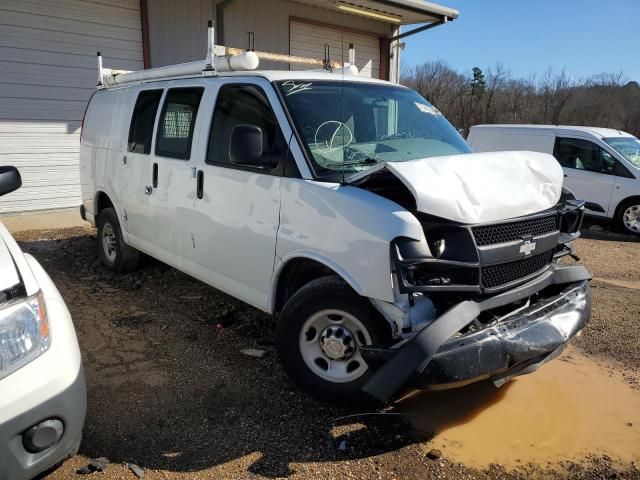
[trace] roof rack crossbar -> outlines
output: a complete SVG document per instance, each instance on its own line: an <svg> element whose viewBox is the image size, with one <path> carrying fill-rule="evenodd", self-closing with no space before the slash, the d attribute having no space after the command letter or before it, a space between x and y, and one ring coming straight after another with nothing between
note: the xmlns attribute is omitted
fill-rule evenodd
<svg viewBox="0 0 640 480"><path fill-rule="evenodd" d="M220 72L237 71L248 71L257 69L261 60L301 65L327 70L331 72L358 75L358 70L355 64L355 51L353 44L349 44L348 64L330 60L329 44L325 44L325 59L319 59L292 55L258 51L254 50L255 36L252 32L248 32L248 49L244 49L215 45L213 22L208 21L207 57L203 60L136 71L127 71L104 68L102 62L102 57L98 51L98 88L105 88L122 84L196 75L216 75Z"/></svg>

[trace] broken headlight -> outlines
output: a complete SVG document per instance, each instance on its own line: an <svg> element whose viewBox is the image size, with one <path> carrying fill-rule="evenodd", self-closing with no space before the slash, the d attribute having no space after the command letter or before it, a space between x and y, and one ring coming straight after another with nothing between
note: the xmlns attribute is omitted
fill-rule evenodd
<svg viewBox="0 0 640 480"><path fill-rule="evenodd" d="M22 300L10 303L0 309L0 379L9 375L35 359L49 348L51 340L51 336L47 319L43 294L39 291L37 294Z"/></svg>
<svg viewBox="0 0 640 480"><path fill-rule="evenodd" d="M439 258L433 258L434 246L431 242L426 243L407 238L399 237L392 244L392 257L394 262L396 275L399 283L399 288L401 292L436 290L440 287L450 290L469 291L475 291L479 289L479 268L477 260L465 261L449 260L441 253Z"/></svg>

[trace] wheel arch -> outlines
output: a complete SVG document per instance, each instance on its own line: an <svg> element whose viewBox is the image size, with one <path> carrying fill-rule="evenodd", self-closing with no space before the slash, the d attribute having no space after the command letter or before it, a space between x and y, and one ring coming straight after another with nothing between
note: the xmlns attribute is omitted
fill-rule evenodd
<svg viewBox="0 0 640 480"><path fill-rule="evenodd" d="M631 201L637 201L639 205L640 203L640 195L632 195L622 199L617 205L614 211L613 219L616 221L621 212L622 207L627 203Z"/></svg>
<svg viewBox="0 0 640 480"><path fill-rule="evenodd" d="M274 278L272 292L270 301L271 309L274 313L279 313L291 296L303 286L311 281L324 276L335 275L339 277L359 295L363 295L362 288L348 272L341 267L330 260L325 258L321 258L315 255L307 253L301 253L294 256L293 255L282 260L274 273Z"/></svg>
<svg viewBox="0 0 640 480"><path fill-rule="evenodd" d="M99 216L100 212L106 208L113 208L117 211L113 202L107 193L101 190L97 190L94 196L94 214L96 218Z"/></svg>

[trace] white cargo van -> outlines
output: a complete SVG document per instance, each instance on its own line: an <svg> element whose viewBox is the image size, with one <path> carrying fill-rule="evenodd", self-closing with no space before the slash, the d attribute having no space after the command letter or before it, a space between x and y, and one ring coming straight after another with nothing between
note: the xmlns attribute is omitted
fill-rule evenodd
<svg viewBox="0 0 640 480"><path fill-rule="evenodd" d="M4 226L0 222L0 480L28 480L45 472L77 452L81 439L86 407L85 381L80 352L71 316L57 289L39 263L30 255L24 254ZM20 187L22 178L14 167L1 166L0 171L0 197Z"/></svg>
<svg viewBox="0 0 640 480"><path fill-rule="evenodd" d="M564 170L564 185L575 193L577 198L584 199L587 213L591 215L613 219L622 230L640 236L640 140L627 133L611 129L586 127L530 125L479 125L471 128L468 140L474 151L481 152L509 150L515 149L541 152L553 154Z"/></svg>
<svg viewBox="0 0 640 480"><path fill-rule="evenodd" d="M187 67L179 66L108 77L87 106L80 148L83 217L98 227L99 253L105 266L117 272L134 269L140 250L266 312L278 314L277 345L283 367L302 388L323 399L350 400L372 396L385 401L402 385L451 387L490 377L497 383L533 369L556 355L590 318L590 275L584 267L559 264L557 259L571 253L571 241L577 237L583 213L582 204L562 196L562 172L552 155L517 152L474 154L442 114L412 90L383 81L326 72L256 71L187 73Z"/></svg>

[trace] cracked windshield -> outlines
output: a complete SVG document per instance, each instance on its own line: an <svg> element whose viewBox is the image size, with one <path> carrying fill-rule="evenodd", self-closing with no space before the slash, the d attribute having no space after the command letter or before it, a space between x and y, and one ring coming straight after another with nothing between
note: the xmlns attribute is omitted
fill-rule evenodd
<svg viewBox="0 0 640 480"><path fill-rule="evenodd" d="M472 151L455 129L435 107L414 91L400 87L362 83L336 82L307 82L290 80L278 83L282 94L307 151L314 164L314 168L319 175L354 174L384 161L405 161L420 158L468 153Z"/></svg>

